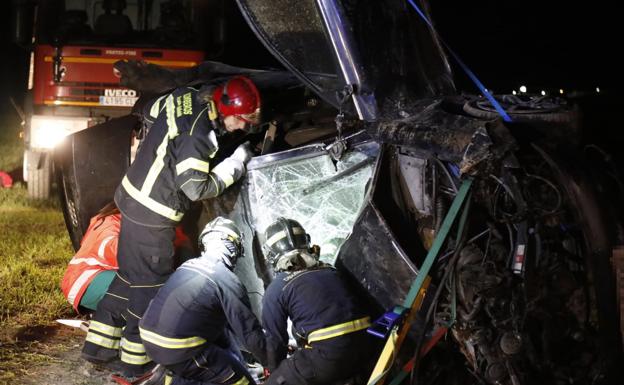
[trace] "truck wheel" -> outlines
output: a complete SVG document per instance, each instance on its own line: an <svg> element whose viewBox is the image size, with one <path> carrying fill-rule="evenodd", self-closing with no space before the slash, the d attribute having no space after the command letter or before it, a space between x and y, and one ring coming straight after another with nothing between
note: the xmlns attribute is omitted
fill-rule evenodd
<svg viewBox="0 0 624 385"><path fill-rule="evenodd" d="M75 179L69 170L65 170L60 168L57 174L57 181L59 189L59 195L66 225L73 248L77 251L80 246L80 242L84 234L84 229L81 223L78 209L79 207L78 197L76 195L74 188L71 187L75 185Z"/></svg>
<svg viewBox="0 0 624 385"><path fill-rule="evenodd" d="M87 129L68 136L54 151L54 162L57 186L67 228L73 245L75 249L79 248L81 239L88 228L91 218L105 205L113 200L116 189L120 183L130 163L130 147L133 130L137 123L137 117L129 115L119 118L115 118Z"/></svg>
<svg viewBox="0 0 624 385"><path fill-rule="evenodd" d="M51 157L49 153L26 150L24 154L25 174L27 178L27 185L28 197L34 199L46 199L50 198L52 166Z"/></svg>

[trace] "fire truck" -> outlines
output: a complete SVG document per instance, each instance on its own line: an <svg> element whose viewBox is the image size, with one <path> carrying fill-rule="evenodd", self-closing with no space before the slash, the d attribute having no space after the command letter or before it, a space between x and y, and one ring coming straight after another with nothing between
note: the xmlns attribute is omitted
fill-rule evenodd
<svg viewBox="0 0 624 385"><path fill-rule="evenodd" d="M27 183L29 196L38 199L47 198L50 194L54 172L53 151L60 151L60 144L66 136L121 116L127 115L139 96L136 91L122 87L113 70L113 64L120 60L138 60L175 69L193 67L203 60L207 52L218 51L222 33L218 30L223 18L219 11L224 1L176 0L14 0L16 40L31 50L27 97L24 104L25 122L24 179Z"/></svg>

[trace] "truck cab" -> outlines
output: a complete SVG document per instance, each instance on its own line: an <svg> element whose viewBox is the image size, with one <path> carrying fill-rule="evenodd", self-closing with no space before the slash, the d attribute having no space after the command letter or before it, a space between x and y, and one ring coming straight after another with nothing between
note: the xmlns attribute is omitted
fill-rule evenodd
<svg viewBox="0 0 624 385"><path fill-rule="evenodd" d="M44 199L49 197L54 173L52 154L66 136L107 121L112 118L127 115L140 95L135 91L122 86L111 65L120 60L134 60L156 64L173 69L192 67L201 62L206 54L220 51L224 36L219 30L222 26L222 1L167 0L38 0L34 2L19 1L16 5L21 22L21 43L31 51L27 97L24 104L25 120L24 178L28 186L28 193L31 198ZM32 26L29 40L25 38L27 26Z"/></svg>

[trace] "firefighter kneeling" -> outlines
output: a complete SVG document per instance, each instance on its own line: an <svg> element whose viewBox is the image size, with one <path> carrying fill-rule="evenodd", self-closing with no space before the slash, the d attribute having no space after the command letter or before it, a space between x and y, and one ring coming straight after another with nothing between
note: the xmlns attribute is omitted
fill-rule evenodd
<svg viewBox="0 0 624 385"><path fill-rule="evenodd" d="M370 324L369 317L365 316L336 270L332 267L319 261L318 246L310 249L309 236L297 221L281 218L268 227L265 234L264 254L278 274L266 290L263 300L262 322L267 336L267 358L271 374L265 385L288 385L329 384L350 378L363 368L370 357L369 349L370 341L365 330ZM287 318L292 320L294 335L304 346L287 359L288 340Z"/></svg>
<svg viewBox="0 0 624 385"><path fill-rule="evenodd" d="M255 383L246 369L236 344L228 334L228 329L232 330L237 340L261 362L265 362L265 339L260 323L252 312L246 290L233 271L238 258L242 255L241 236L240 231L232 221L219 217L208 223L199 238L204 251L200 257L187 261L178 268L152 300L140 323L140 335L148 356L171 371L176 383L192 384L205 383L245 385Z"/></svg>

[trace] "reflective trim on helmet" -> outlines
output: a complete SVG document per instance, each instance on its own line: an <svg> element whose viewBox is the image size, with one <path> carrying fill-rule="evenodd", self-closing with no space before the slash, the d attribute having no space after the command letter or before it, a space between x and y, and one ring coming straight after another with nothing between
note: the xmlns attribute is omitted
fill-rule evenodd
<svg viewBox="0 0 624 385"><path fill-rule="evenodd" d="M265 243L265 247L270 247L282 239L287 237L288 234L286 230L281 230L269 238ZM299 227L293 227L292 230L293 234L297 235L304 234L305 234L305 230L303 228Z"/></svg>
<svg viewBox="0 0 624 385"><path fill-rule="evenodd" d="M188 170L191 169L206 173L208 173L210 168L209 163L200 159L190 157L184 160L185 161L179 162L176 166L176 171L178 175L179 175Z"/></svg>
<svg viewBox="0 0 624 385"><path fill-rule="evenodd" d="M166 337L139 327L139 329L141 338L144 342L148 342L161 347L173 349L179 349L190 348L202 345L208 342L203 338L199 337L177 338Z"/></svg>
<svg viewBox="0 0 624 385"><path fill-rule="evenodd" d="M224 233L229 236L231 236L234 240L238 240L240 237L238 233L234 230L228 227L220 225L215 225L217 226L212 227L208 233L214 231L218 231Z"/></svg>
<svg viewBox="0 0 624 385"><path fill-rule="evenodd" d="M220 233L226 236L224 237L219 237L222 239L226 239L234 243L237 248L241 249L241 241L242 235L237 225L232 221L226 218L221 217L217 217L210 222L206 224L206 225L198 237L199 243L200 248L203 248L204 239L209 233L214 232Z"/></svg>
<svg viewBox="0 0 624 385"><path fill-rule="evenodd" d="M179 212L160 203L148 196L148 194L141 191L134 187L126 176L122 181L122 185L127 193L134 199L152 211L160 215L170 219L177 222L181 220L184 214Z"/></svg>

